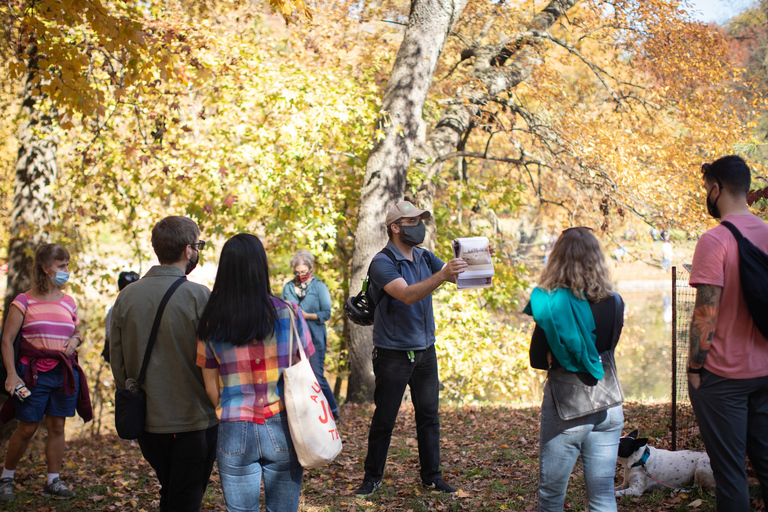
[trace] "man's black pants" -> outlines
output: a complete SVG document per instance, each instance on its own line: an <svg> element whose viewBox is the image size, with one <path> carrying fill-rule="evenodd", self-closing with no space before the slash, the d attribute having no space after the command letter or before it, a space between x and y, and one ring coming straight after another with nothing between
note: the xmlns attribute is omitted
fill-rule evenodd
<svg viewBox="0 0 768 512"><path fill-rule="evenodd" d="M717 512L750 512L749 486L745 464L748 455L760 483L764 500L768 500L768 377L741 379L729 379L704 370L700 387L696 389L689 385L689 395L716 480Z"/></svg>
<svg viewBox="0 0 768 512"><path fill-rule="evenodd" d="M424 483L428 484L443 476L440 469L439 378L435 348L432 344L427 350L415 351L415 361L411 362L406 351L401 351L376 348L373 363L376 384L374 399L376 407L370 426L364 480L382 481L387 455L400 406L402 402L406 386L410 387L415 414L417 438L420 464L420 475Z"/></svg>
<svg viewBox="0 0 768 512"><path fill-rule="evenodd" d="M160 512L201 512L202 501L212 470L216 455L218 431L218 425L204 430L167 434L145 432L138 441L143 455L155 471L161 487L160 494Z"/></svg>

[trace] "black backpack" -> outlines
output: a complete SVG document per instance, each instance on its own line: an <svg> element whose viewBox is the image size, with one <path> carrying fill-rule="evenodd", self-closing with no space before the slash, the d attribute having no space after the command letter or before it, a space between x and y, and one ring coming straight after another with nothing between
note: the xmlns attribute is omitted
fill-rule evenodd
<svg viewBox="0 0 768 512"><path fill-rule="evenodd" d="M720 223L728 228L736 239L739 251L739 274L744 297L751 315L756 326L763 336L768 338L768 255L743 236L740 232L731 222L725 221Z"/></svg>
<svg viewBox="0 0 768 512"><path fill-rule="evenodd" d="M374 313L377 306L387 295L382 288L380 298L378 302L374 302L370 294L368 280L369 282L370 263L365 281L367 285L360 293L355 296L349 298L345 303L343 307L347 316L353 323L364 326L371 326L374 322ZM379 252L385 254L398 267L398 271L400 271L399 265L393 252L386 247Z"/></svg>

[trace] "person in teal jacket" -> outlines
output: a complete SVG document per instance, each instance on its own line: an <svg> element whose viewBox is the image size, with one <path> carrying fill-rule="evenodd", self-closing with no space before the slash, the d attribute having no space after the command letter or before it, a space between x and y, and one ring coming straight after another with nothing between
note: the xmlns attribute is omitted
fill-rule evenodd
<svg viewBox="0 0 768 512"><path fill-rule="evenodd" d="M327 331L325 323L329 320L331 313L331 297L327 286L314 275L314 257L307 249L300 249L292 258L290 262L295 278L285 284L281 296L283 300L294 302L300 307L307 322L315 349L315 353L310 358L310 363L330 407L335 421L339 420L338 406L333 393L324 374L324 365L327 343Z"/></svg>

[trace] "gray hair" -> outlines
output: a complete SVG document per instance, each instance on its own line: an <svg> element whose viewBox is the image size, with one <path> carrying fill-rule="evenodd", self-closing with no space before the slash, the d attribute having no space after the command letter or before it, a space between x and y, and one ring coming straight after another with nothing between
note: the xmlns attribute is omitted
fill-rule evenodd
<svg viewBox="0 0 768 512"><path fill-rule="evenodd" d="M297 265L303 264L312 269L314 268L314 257L311 252L305 249L299 249L295 254L290 261L290 266L293 270Z"/></svg>

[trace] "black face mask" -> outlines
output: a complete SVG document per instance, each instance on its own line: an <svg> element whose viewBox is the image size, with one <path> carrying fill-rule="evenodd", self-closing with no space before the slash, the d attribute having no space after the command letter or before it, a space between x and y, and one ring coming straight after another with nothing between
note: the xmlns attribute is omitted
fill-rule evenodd
<svg viewBox="0 0 768 512"><path fill-rule="evenodd" d="M197 265L199 261L199 251L195 250L195 254L193 258L188 261L185 271L186 276L187 275L191 273Z"/></svg>
<svg viewBox="0 0 768 512"><path fill-rule="evenodd" d="M426 227L423 221L420 220L418 224L414 226L410 226L400 225L401 232L400 235L401 240L407 245L411 246L415 246L423 243L426 233Z"/></svg>
<svg viewBox="0 0 768 512"><path fill-rule="evenodd" d="M717 206L717 201L719 200L719 196L714 202L710 200L711 191L714 190L714 186L707 195L706 200L706 204L709 215L716 219L720 219L721 215L718 207Z"/></svg>

